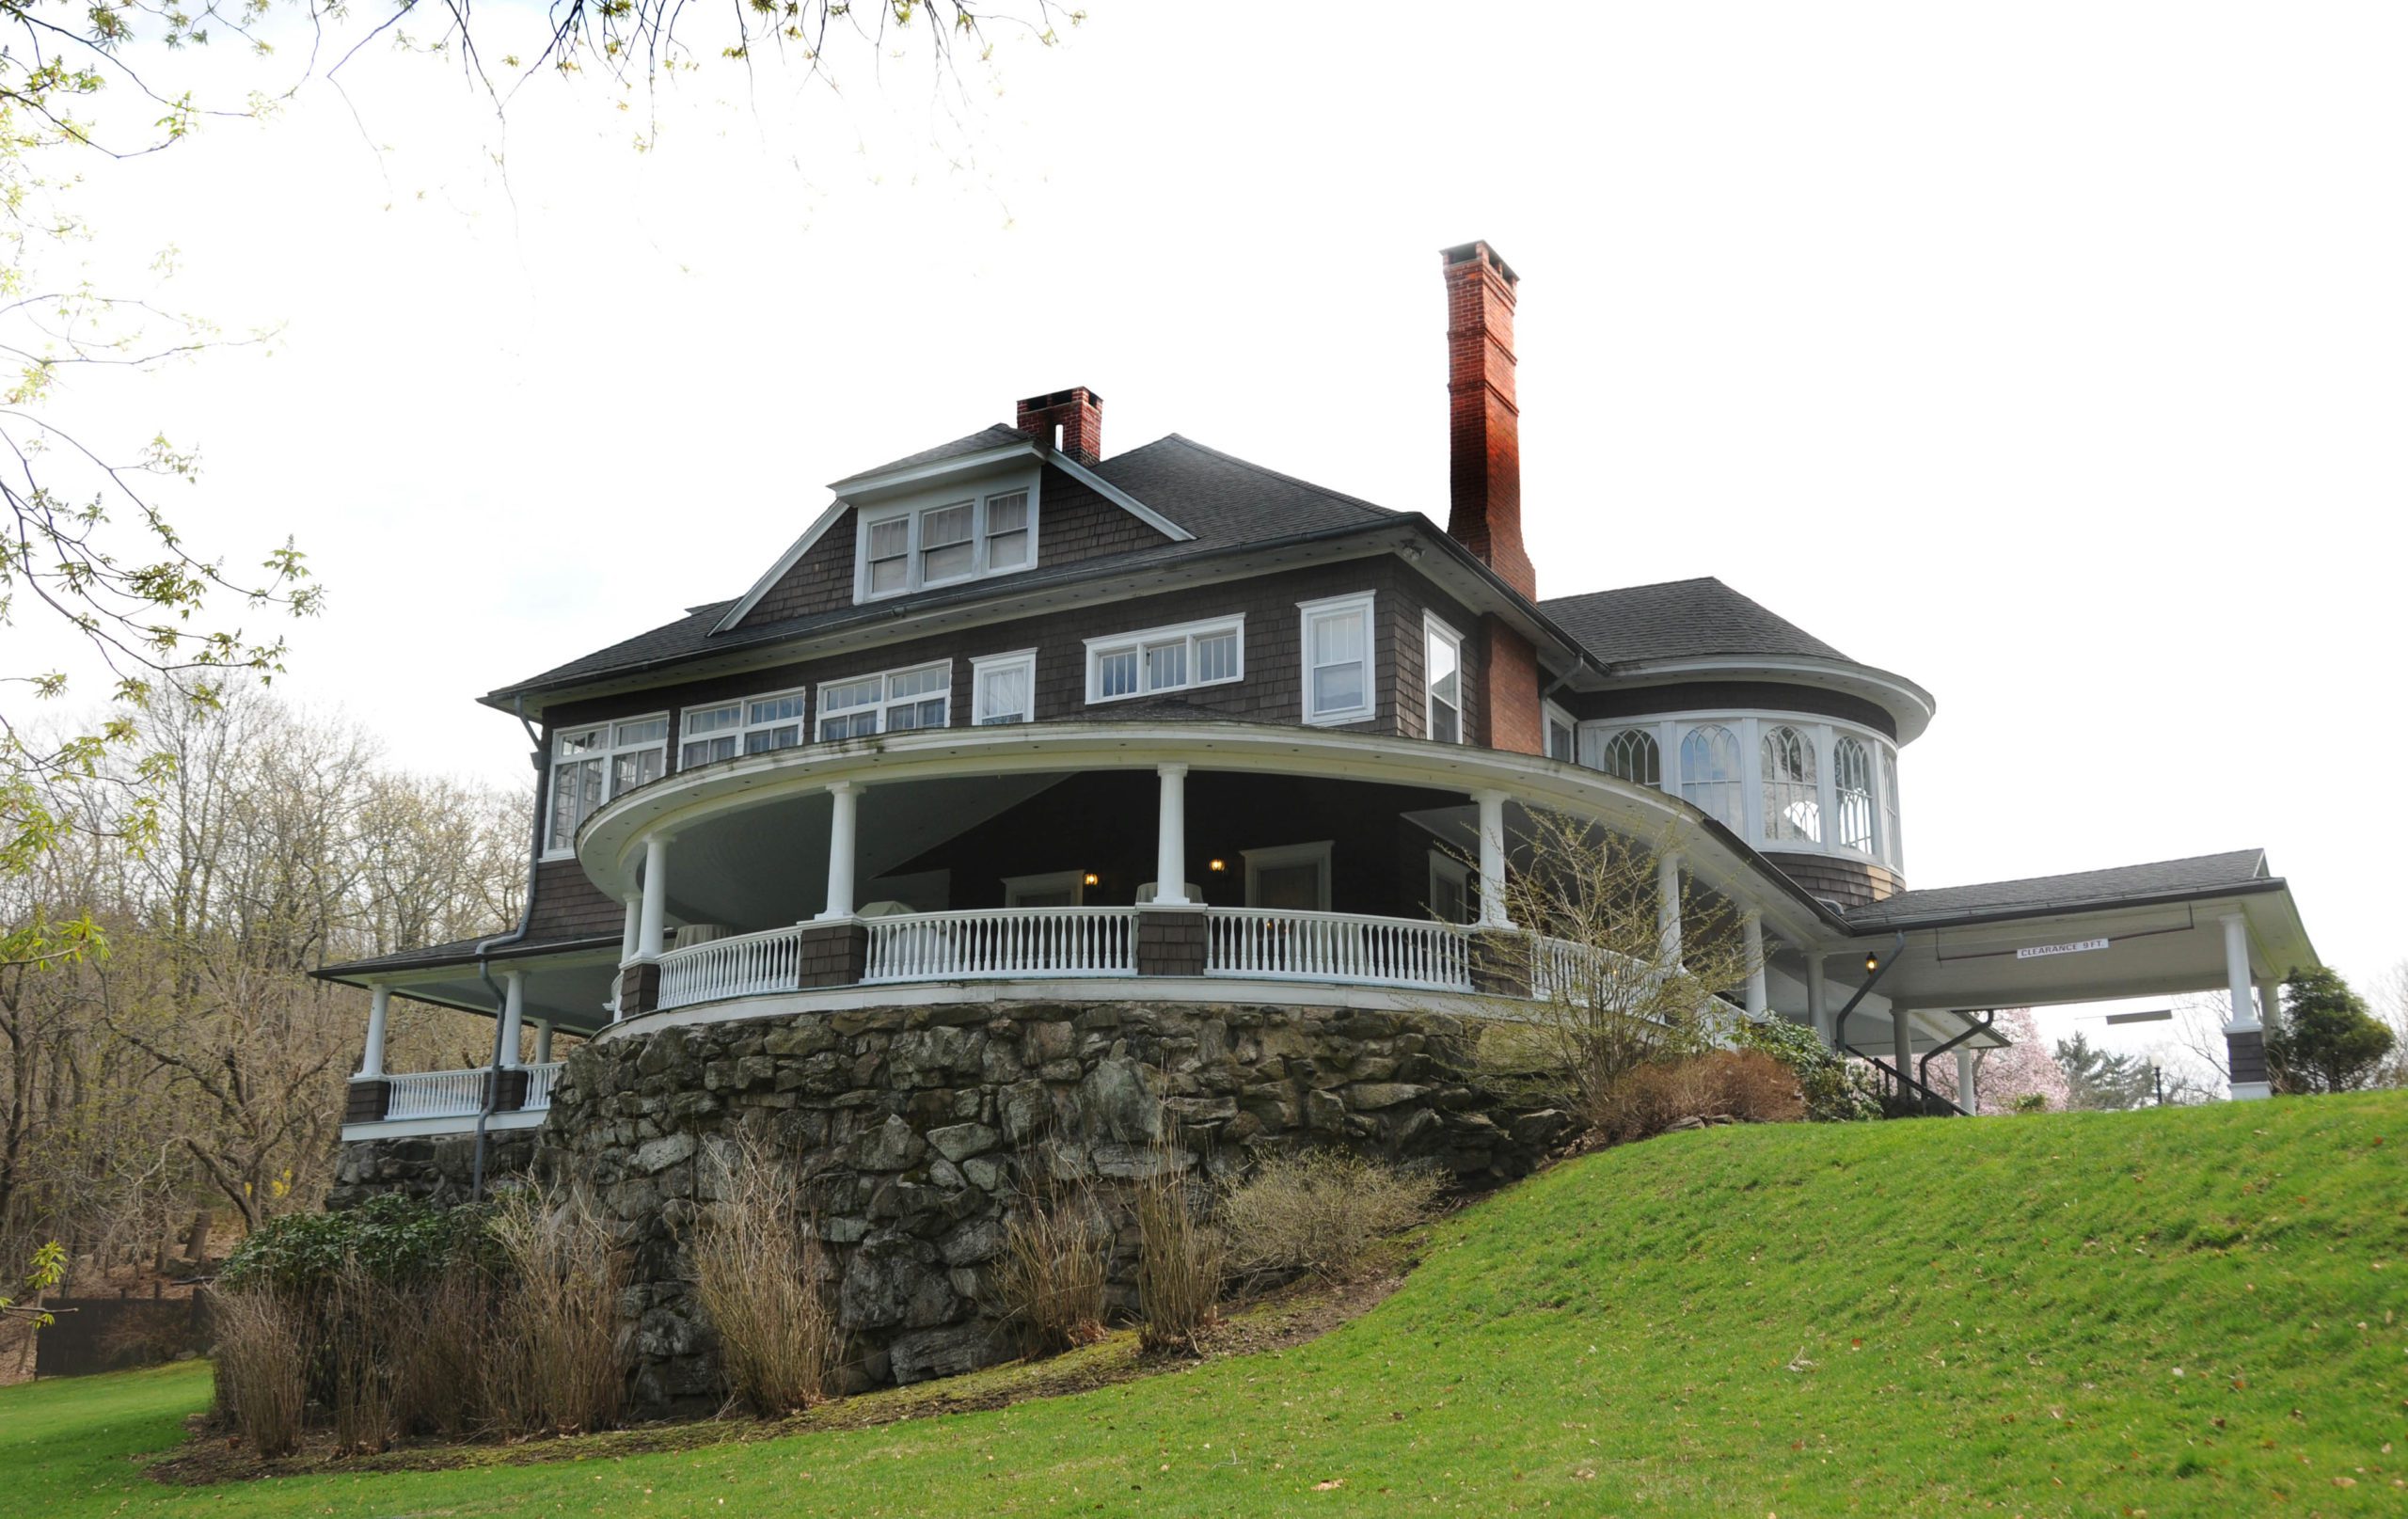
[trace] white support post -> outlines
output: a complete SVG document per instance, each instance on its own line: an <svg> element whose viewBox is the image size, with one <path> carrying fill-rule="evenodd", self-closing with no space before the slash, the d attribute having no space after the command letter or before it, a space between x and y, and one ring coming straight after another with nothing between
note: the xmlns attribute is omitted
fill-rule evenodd
<svg viewBox="0 0 2408 1519"><path fill-rule="evenodd" d="M554 1026L552 1020L543 1019L536 1021L536 1044L534 1064L549 1064L552 1059L552 1040Z"/></svg>
<svg viewBox="0 0 2408 1519"><path fill-rule="evenodd" d="M1818 1036L1828 1045L1833 1037L1824 970L1827 956L1818 950L1805 954L1808 1007L1811 1023Z"/></svg>
<svg viewBox="0 0 2408 1519"><path fill-rule="evenodd" d="M1975 1086L1975 1052L1968 1046L1959 1046L1954 1052L1958 1108L1967 1116L1976 1116L1978 1112L1978 1100Z"/></svg>
<svg viewBox="0 0 2408 1519"><path fill-rule="evenodd" d="M2280 1011L2279 999L2280 981L2277 977L2261 981L2258 984L2258 1013L2261 1028L2272 1027Z"/></svg>
<svg viewBox="0 0 2408 1519"><path fill-rule="evenodd" d="M1683 941L1681 870L1682 857L1679 851L1667 850L1658 858L1658 925L1664 962L1668 968L1677 967L1682 963Z"/></svg>
<svg viewBox="0 0 2408 1519"><path fill-rule="evenodd" d="M1157 766L1160 787L1154 905L1167 907L1192 906L1186 894L1187 854L1184 817L1184 782L1189 767L1182 763L1164 763Z"/></svg>
<svg viewBox="0 0 2408 1519"><path fill-rule="evenodd" d="M2251 1063L2262 1070L2262 1028L2252 999L2254 989L2246 916L2237 911L2222 915L2231 1018L2226 1028L2228 1062L2233 1068ZM2272 1096L2270 1084L2266 1079L2242 1080L2237 1068L2229 1086L2234 1100L2264 1099Z"/></svg>
<svg viewBox="0 0 2408 1519"><path fill-rule="evenodd" d="M390 994L388 987L379 984L372 987L367 1034L361 1065L357 1073L361 1078L378 1078L383 1076Z"/></svg>
<svg viewBox="0 0 2408 1519"><path fill-rule="evenodd" d="M1911 1010L1903 1004L1893 1000L1892 1005L1893 1063L1900 1080L1899 1095L1903 1099L1911 1100L1906 1084L1914 1075L1912 1049L1913 1036Z"/></svg>
<svg viewBox="0 0 2408 1519"><path fill-rule="evenodd" d="M646 839L640 919L636 951L638 959L656 959L662 954L666 922L667 862L669 838L656 834Z"/></svg>
<svg viewBox="0 0 2408 1519"><path fill-rule="evenodd" d="M832 811L825 906L817 921L848 920L854 915L860 783L849 782L832 782L828 788L832 800Z"/></svg>
<svg viewBox="0 0 2408 1519"><path fill-rule="evenodd" d="M1755 909L1748 909L1742 918L1744 952L1750 968L1745 995L1745 1011L1751 1020L1761 1022L1768 1014L1768 996L1761 911Z"/></svg>
<svg viewBox="0 0 2408 1519"><path fill-rule="evenodd" d="M520 1065L520 1048L523 1015L524 973L516 970L504 972L504 1005L500 1036L501 1066L515 1067Z"/></svg>
<svg viewBox="0 0 2408 1519"><path fill-rule="evenodd" d="M626 896L625 903L621 962L623 966L636 958L640 941L642 906L642 894Z"/></svg>
<svg viewBox="0 0 2408 1519"><path fill-rule="evenodd" d="M1505 795L1502 791L1485 790L1473 794L1478 808L1480 891L1480 926L1491 928L1512 927L1506 902L1506 847L1504 815Z"/></svg>

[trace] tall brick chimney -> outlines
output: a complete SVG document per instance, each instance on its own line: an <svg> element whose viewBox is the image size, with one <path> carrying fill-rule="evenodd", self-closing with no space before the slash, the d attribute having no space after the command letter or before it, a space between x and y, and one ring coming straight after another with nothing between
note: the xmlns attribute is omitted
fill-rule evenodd
<svg viewBox="0 0 2408 1519"><path fill-rule="evenodd" d="M1101 458L1101 398L1083 386L1018 401L1016 428L1040 442L1057 448L1082 463L1094 464Z"/></svg>
<svg viewBox="0 0 2408 1519"><path fill-rule="evenodd" d="M1509 265L1484 242L1476 242L1444 250L1444 277L1447 290L1450 454L1450 509L1448 530L1524 595L1536 599L1535 574L1522 542L1513 322L1517 278Z"/></svg>

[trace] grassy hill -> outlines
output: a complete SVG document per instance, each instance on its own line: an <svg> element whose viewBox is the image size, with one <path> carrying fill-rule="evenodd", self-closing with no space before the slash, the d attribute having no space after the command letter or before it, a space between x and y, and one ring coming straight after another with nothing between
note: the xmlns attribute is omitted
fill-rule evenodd
<svg viewBox="0 0 2408 1519"><path fill-rule="evenodd" d="M2134 1114L1725 1130L1671 1136L1562 1166L1446 1224L1408 1286L1370 1315L1306 1347L1006 1410L667 1454L440 1472L314 1478L175 1492L147 1481L126 1457L172 1445L207 1389L198 1368L0 1390L0 1512L31 1514L822 1513L860 1514L1564 1512L1632 1515L2382 1513L2408 1512L2407 1095L2390 1094Z"/></svg>

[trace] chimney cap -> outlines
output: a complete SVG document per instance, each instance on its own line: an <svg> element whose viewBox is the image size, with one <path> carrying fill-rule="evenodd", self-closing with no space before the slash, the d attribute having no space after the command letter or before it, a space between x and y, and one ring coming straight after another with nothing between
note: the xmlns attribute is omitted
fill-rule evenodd
<svg viewBox="0 0 2408 1519"><path fill-rule="evenodd" d="M1019 400L1017 406L1022 410L1039 410L1081 402L1100 407L1104 399L1087 387L1080 386Z"/></svg>
<svg viewBox="0 0 2408 1519"><path fill-rule="evenodd" d="M1518 277L1494 247L1483 240L1475 241L1447 248L1442 251L1443 261L1450 266L1475 262L1484 264L1496 271L1510 288L1518 285Z"/></svg>

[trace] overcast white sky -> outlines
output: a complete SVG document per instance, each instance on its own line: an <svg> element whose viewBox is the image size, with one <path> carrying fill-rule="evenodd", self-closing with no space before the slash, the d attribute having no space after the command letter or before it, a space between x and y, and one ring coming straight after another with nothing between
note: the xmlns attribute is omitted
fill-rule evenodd
<svg viewBox="0 0 2408 1519"><path fill-rule="evenodd" d="M85 206L116 253L182 250L172 298L232 327L283 324L273 357L226 354L73 402L205 446L207 477L180 508L193 536L233 552L296 535L332 593L325 618L294 631L291 692L351 710L408 766L519 780L524 738L473 695L744 589L825 503L822 481L1003 419L1017 396L1082 382L1103 393L1108 453L1175 431L1328 485L1445 519L1441 245L1485 237L1518 268L1526 524L1545 595L1712 573L1848 652L1933 689L1941 716L1903 760L1909 878L1936 886L2262 846L2293 883L2321 953L2363 982L2408 953L2395 879L2408 834L2384 772L2408 753L2400 688L2408 373L2408 97L2397 86L2408 13L2393 6L1198 8L1098 0L1054 50L1006 41L957 123L912 64L845 67L845 95L714 62L661 98L656 148L599 81L527 87L502 135L442 64L384 57L351 67L351 103L317 87L270 127L214 127L166 155L98 171Z"/></svg>

